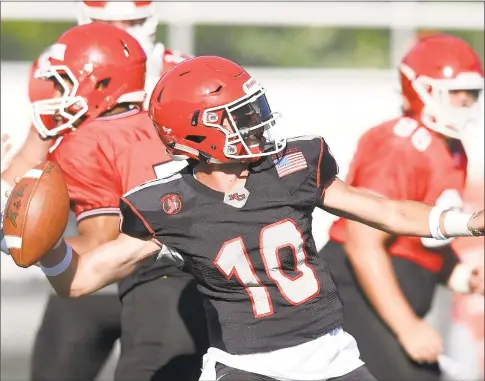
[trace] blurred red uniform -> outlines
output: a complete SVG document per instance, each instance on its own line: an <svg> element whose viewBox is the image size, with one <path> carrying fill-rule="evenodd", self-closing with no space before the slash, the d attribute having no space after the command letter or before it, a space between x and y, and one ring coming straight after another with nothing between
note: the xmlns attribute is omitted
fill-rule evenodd
<svg viewBox="0 0 485 381"><path fill-rule="evenodd" d="M418 124L416 120L405 117L401 118L386 122L368 131L361 137L346 180L350 185L366 189L384 197L395 199L420 201L432 205L440 205L459 208L462 206L462 195L466 181L467 158L460 142L451 139L449 145L436 133ZM415 237L400 236L388 248L389 255L405 258L432 272L441 272L443 264L443 256L427 248L432 242L443 245L443 242ZM329 230L329 237L333 242L345 243L345 219L338 219Z"/></svg>

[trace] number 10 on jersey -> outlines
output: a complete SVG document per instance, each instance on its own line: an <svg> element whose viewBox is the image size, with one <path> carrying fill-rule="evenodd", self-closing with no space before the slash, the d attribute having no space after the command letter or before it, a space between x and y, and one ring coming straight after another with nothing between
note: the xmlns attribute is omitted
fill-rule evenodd
<svg viewBox="0 0 485 381"><path fill-rule="evenodd" d="M260 234L260 253L267 275L276 285L282 296L291 304L296 306L304 303L320 293L320 285L314 270L307 262L308 258L305 249L305 244L302 234L293 220L286 219L262 228ZM260 318L274 314L273 306L268 289L257 275L252 264L241 236L224 243L214 261L215 265L228 280L234 276L242 284L249 296L255 317ZM279 255L281 248L290 248L294 256L295 270L298 274L292 277L284 273Z"/></svg>

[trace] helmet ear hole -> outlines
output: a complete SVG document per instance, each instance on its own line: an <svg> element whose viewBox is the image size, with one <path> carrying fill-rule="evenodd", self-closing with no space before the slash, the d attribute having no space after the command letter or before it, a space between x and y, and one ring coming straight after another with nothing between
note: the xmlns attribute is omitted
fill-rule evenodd
<svg viewBox="0 0 485 381"><path fill-rule="evenodd" d="M200 143L204 141L206 138L206 136L194 135L189 135L184 138L187 140L192 141L196 143Z"/></svg>
<svg viewBox="0 0 485 381"><path fill-rule="evenodd" d="M97 91L102 91L106 89L111 81L111 78L105 78L105 79L98 81L95 88L96 88Z"/></svg>

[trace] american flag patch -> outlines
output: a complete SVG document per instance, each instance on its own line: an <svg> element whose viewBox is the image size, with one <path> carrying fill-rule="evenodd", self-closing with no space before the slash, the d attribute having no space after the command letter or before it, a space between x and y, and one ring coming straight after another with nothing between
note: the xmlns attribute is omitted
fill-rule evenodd
<svg viewBox="0 0 485 381"><path fill-rule="evenodd" d="M305 158L301 151L296 151L294 152L288 152L285 156L278 158L274 159L274 163L278 174L280 178L281 178L295 172L303 170L307 168L307 163Z"/></svg>

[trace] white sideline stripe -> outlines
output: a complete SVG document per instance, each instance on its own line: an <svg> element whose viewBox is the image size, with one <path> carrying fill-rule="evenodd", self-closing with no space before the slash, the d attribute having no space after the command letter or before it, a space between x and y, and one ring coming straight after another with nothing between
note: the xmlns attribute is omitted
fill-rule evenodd
<svg viewBox="0 0 485 381"><path fill-rule="evenodd" d="M8 248L11 249L20 249L22 244L22 238L17 236L5 236L4 238Z"/></svg>
<svg viewBox="0 0 485 381"><path fill-rule="evenodd" d="M38 169L29 169L22 178L32 178L36 179L40 178L43 172L42 170Z"/></svg>

